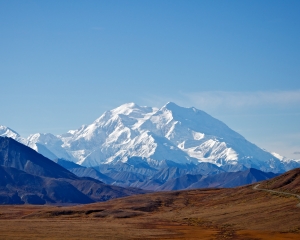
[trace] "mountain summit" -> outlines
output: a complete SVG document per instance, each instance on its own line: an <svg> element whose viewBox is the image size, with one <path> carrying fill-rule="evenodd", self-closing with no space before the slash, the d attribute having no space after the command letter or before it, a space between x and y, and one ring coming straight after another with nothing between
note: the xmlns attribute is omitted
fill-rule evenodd
<svg viewBox="0 0 300 240"><path fill-rule="evenodd" d="M84 166L90 167L108 163L125 162L132 158L138 158L153 165L159 165L161 161L170 160L179 164L206 162L212 163L229 169L233 168L240 169L244 167L252 167L265 171L282 172L286 170L283 162L270 153L249 142L242 136L231 129L225 124L206 113L193 107L189 108L180 107L174 103L170 102L159 109L151 107L138 106L134 103L127 103L104 113L90 125L84 125L76 130L71 130L64 134L56 136L49 134L33 134L26 139L27 145L50 158L62 158L70 160Z"/></svg>

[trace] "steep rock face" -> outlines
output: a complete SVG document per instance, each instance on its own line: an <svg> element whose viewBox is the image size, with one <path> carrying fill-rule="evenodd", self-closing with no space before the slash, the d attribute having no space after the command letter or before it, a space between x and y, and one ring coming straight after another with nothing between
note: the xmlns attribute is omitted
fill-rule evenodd
<svg viewBox="0 0 300 240"><path fill-rule="evenodd" d="M231 129L225 124L202 111L195 108L184 108L172 103L168 103L160 109L139 106L133 103L128 103L105 113L89 125L84 125L76 130L72 130L64 134L56 136L49 134L35 134L24 140L16 136L17 140L22 142L51 159L62 158L69 160L86 167L94 167L103 164L115 164L119 162L127 162L130 158L142 159L153 166L159 165L167 159L180 164L212 163L224 169L240 170L253 167L264 171L283 172L293 167L300 166L300 162L290 162L282 161L275 156L251 143L242 136Z"/></svg>

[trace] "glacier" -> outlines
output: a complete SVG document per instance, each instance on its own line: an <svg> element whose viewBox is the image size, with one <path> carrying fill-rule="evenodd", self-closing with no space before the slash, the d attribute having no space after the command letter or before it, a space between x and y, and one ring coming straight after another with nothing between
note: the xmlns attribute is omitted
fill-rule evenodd
<svg viewBox="0 0 300 240"><path fill-rule="evenodd" d="M143 160L152 165L159 165L161 161L170 160L179 164L196 164L205 162L225 167L240 169L239 165L248 168L254 167L263 171L283 172L300 164L297 160L287 160L279 155L267 151L246 140L243 136L231 129L224 123L204 112L193 107L189 108L180 107L173 102L169 102L160 108L141 106L134 103L127 103L104 113L92 123L56 136L50 133L35 133L26 138L22 138L19 134L7 127L0 126L0 136L11 137L53 160L59 158L68 160L87 167L92 167L104 164L115 164L119 162L126 162L136 157Z"/></svg>

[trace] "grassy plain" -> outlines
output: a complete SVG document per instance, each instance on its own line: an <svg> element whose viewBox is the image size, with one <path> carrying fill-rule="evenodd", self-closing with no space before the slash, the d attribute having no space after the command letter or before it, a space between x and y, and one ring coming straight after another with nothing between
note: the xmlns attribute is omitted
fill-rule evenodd
<svg viewBox="0 0 300 240"><path fill-rule="evenodd" d="M251 186L233 189L212 189L154 193L127 197L100 203L72 206L0 206L0 239L125 239L247 239L300 239L300 209L297 205L299 201L296 197L253 190Z"/></svg>

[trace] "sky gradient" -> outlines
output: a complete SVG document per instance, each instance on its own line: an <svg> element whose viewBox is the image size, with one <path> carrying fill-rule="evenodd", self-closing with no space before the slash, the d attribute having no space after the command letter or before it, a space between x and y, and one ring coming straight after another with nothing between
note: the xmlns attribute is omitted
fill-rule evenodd
<svg viewBox="0 0 300 240"><path fill-rule="evenodd" d="M155 1L30 1L2 0L0 4L0 100L1 104L0 125L8 126L24 136L38 132L48 132L59 134L92 122L104 112L127 102L134 102L140 105L160 107L170 100L184 107L195 107L205 111L220 120L252 142L269 151L274 151L291 158L300 158L300 136L300 1L179 1L173 0Z"/></svg>

